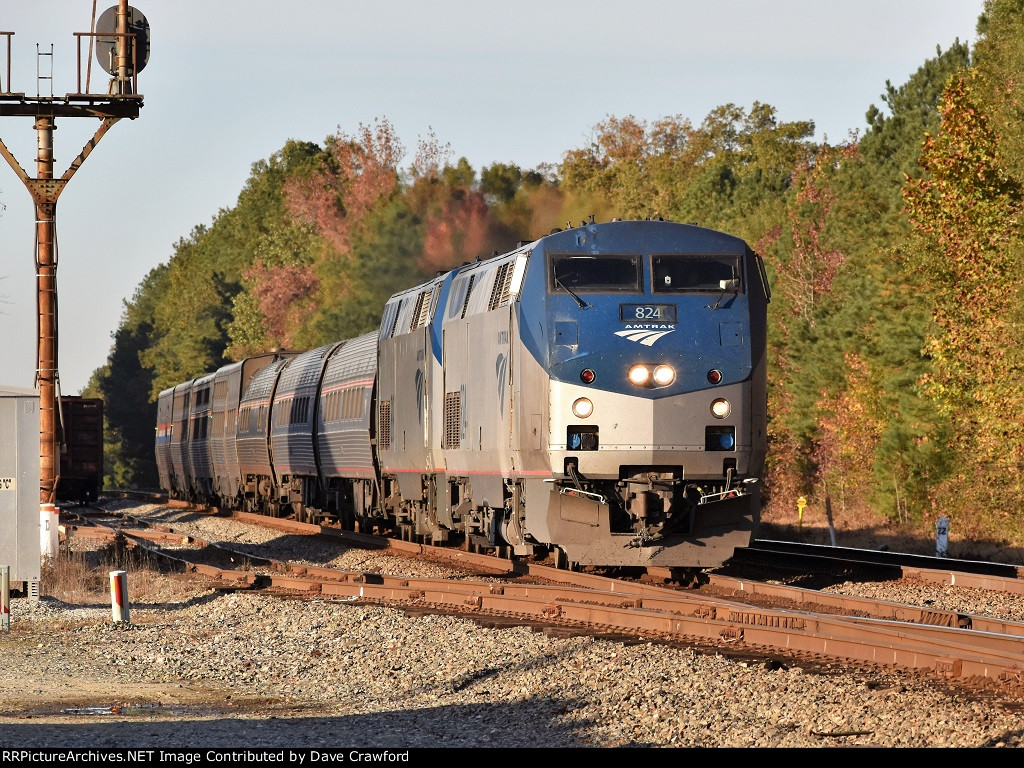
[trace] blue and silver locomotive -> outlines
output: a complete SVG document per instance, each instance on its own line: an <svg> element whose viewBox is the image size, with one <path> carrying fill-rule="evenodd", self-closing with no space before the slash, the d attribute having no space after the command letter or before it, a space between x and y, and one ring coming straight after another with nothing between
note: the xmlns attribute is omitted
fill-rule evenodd
<svg viewBox="0 0 1024 768"><path fill-rule="evenodd" d="M224 506L309 520L334 520L346 527L517 555L552 554L561 565L715 567L749 542L757 526L766 442L766 321L769 287L762 261L740 238L695 226L649 220L591 223L561 230L500 256L468 264L394 296L386 303L379 331L300 354L278 353L244 361L161 392L158 409L157 456L162 488L175 497L212 501Z"/></svg>

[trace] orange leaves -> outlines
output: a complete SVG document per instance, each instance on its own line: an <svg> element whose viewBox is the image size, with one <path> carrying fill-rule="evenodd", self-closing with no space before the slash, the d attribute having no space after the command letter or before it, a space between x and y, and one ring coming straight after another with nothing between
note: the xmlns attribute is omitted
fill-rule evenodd
<svg viewBox="0 0 1024 768"><path fill-rule="evenodd" d="M290 178L285 181L283 189L288 210L298 219L307 223L339 253L347 252L349 244L349 223L345 218L339 198L338 180L324 169L319 169L304 179Z"/></svg>
<svg viewBox="0 0 1024 768"><path fill-rule="evenodd" d="M251 292L255 297L264 320L264 327L267 334L285 347L292 346L291 333L297 325L303 306L315 293L318 285L313 266L293 263L275 266L268 266L258 260L254 265L243 273L243 277L252 284Z"/></svg>
<svg viewBox="0 0 1024 768"><path fill-rule="evenodd" d="M998 154L998 140L989 126L986 116L976 103L972 76L962 76L947 85L940 108L942 124L937 136L926 135L920 162L928 174L922 180L907 180L903 193L909 219L921 233L934 236L944 251L952 277L956 277L961 264L986 253L985 260L996 264L1000 252L989 252L1006 242L1017 222L1021 206L1021 185L1005 172Z"/></svg>
<svg viewBox="0 0 1024 768"><path fill-rule="evenodd" d="M348 261L353 260L353 242L356 236L369 230L371 214L392 198L399 189L398 164L404 152L392 126L385 120L376 120L373 125L361 125L354 137L340 132L329 138L315 169L289 176L283 183L284 206L296 220L311 227L329 248L306 253L303 257L277 264L258 260L243 276L250 282L268 336L287 346L319 310L316 293L324 289L318 276L329 275L334 299L339 288L351 282L346 271L330 263L339 258Z"/></svg>
<svg viewBox="0 0 1024 768"><path fill-rule="evenodd" d="M361 125L358 138L350 139L341 134L332 146L338 166L337 173L341 189L341 197L346 217L360 221L379 201L388 199L398 186L397 168L404 150L389 122L378 120L373 127Z"/></svg>
<svg viewBox="0 0 1024 768"><path fill-rule="evenodd" d="M354 138L339 132L328 143L328 155L319 169L303 178L286 180L284 188L286 203L291 213L299 219L313 226L338 254L349 254L352 232L380 202L389 200L398 188L398 164L404 152L392 126L385 120L376 120L373 126L362 125Z"/></svg>
<svg viewBox="0 0 1024 768"><path fill-rule="evenodd" d="M490 213L481 193L473 192L462 197L449 200L438 213L428 219L424 239L423 255L418 265L427 275L437 271L450 269L466 261L470 261L485 254L490 232Z"/></svg>
<svg viewBox="0 0 1024 768"><path fill-rule="evenodd" d="M800 162L794 170L792 185L796 193L787 211L793 238L793 255L787 262L779 266L780 284L794 313L812 325L815 305L822 295L830 293L837 271L845 259L845 253L828 246L822 236L837 196L830 187L829 174L839 162L856 155L856 144L834 147L826 144L819 148L815 155Z"/></svg>
<svg viewBox="0 0 1024 768"><path fill-rule="evenodd" d="M871 487L873 470L870 462L864 459L875 455L886 423L879 415L879 394L871 377L866 363L858 354L850 353L844 356L847 371L845 387L836 394L824 394L818 404L820 434L816 453L821 479L831 486L864 488Z"/></svg>
<svg viewBox="0 0 1024 768"><path fill-rule="evenodd" d="M646 155L650 153L650 145L646 121L639 121L630 115L624 118L609 117L606 121L597 125L597 143L602 148L605 155L611 162L622 161L629 161L638 162Z"/></svg>
<svg viewBox="0 0 1024 768"><path fill-rule="evenodd" d="M926 138L921 162L928 175L922 180L908 180L903 191L909 219L924 239L920 262L933 276L937 299L933 316L942 333L929 341L936 366L929 384L932 394L940 392L957 399L970 396L978 381L993 380L1006 349L1015 342L1004 316L1020 284L1007 244L1015 233L1023 196L1020 185L1004 171L999 159L997 136L990 130L985 114L976 104L971 76L961 76L946 88L941 106L942 124L937 134ZM959 404L953 403L949 409L958 410Z"/></svg>

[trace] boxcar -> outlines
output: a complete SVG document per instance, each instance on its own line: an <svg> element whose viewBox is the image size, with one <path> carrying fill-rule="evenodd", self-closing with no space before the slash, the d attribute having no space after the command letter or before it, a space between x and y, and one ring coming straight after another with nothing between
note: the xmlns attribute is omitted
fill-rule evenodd
<svg viewBox="0 0 1024 768"><path fill-rule="evenodd" d="M74 396L62 396L59 401L58 435L60 450L60 472L57 484L57 502L88 504L96 501L102 489L103 479L103 399Z"/></svg>

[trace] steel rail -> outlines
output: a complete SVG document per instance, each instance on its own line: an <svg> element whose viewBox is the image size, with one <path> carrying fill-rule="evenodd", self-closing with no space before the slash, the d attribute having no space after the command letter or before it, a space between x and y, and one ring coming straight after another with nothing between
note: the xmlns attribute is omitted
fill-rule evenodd
<svg viewBox="0 0 1024 768"><path fill-rule="evenodd" d="M770 556L774 559L785 557L798 564L815 564L821 567L855 567L890 573L891 577L942 585L988 590L1024 595L1024 566L980 561L960 560L905 553L887 552L780 541L756 540L749 547L737 549L732 563L757 562L759 557Z"/></svg>
<svg viewBox="0 0 1024 768"><path fill-rule="evenodd" d="M1024 578L1024 565L1000 563L886 550L876 550L853 547L827 546L822 544L766 539L756 539L749 545L741 549L741 554L773 552L815 556L825 559L837 559L861 563L923 568L927 570L943 570L951 567L958 572L1000 576L1011 578Z"/></svg>
<svg viewBox="0 0 1024 768"><path fill-rule="evenodd" d="M932 584L996 591L1024 595L1024 566L961 560L906 554L768 540L755 540L750 546L736 550L735 561L740 562L757 554L784 554L804 562L815 560L833 565L843 564L888 569L892 577ZM366 546L386 548L411 554L434 556L463 564L475 564L480 567L495 568L501 558L445 547L438 547L386 537L348 531L333 527L231 510L220 511L216 508L167 498L161 495L123 492L124 494L159 500L168 505L200 511L215 515L226 514L241 521L292 532L305 533L321 533ZM607 582L624 583L620 580L610 580L591 574L563 570L524 561L506 561L506 570L521 575L528 575L584 586L613 588ZM650 568L652 575L661 572L667 579L672 575L668 569Z"/></svg>
<svg viewBox="0 0 1024 768"><path fill-rule="evenodd" d="M679 590L606 577L588 573L569 571L523 561L513 561L488 555L347 531L332 527L255 514L232 511L230 517L246 523L293 533L315 534L322 533L350 543L379 548L387 548L410 555L425 555L453 562L462 567L475 566L497 573L531 577L593 590L644 595L677 595ZM710 585L740 593L785 600L806 608L826 607L847 612L859 612L869 617L960 628L1024 637L1024 624L972 614L941 610L888 601L829 593L786 585L776 585L712 573L707 576ZM985 588L1014 593L1024 582L1014 579L909 567L903 569L906 578L935 584L966 586L963 582L967 581L971 588ZM178 502L174 505L216 515L225 514L213 508ZM115 513L148 525L153 523L120 513Z"/></svg>
<svg viewBox="0 0 1024 768"><path fill-rule="evenodd" d="M399 577L297 565L240 552L191 537L189 543L214 549L244 560L269 563L271 574L255 574L194 563L151 546L150 540L140 536L137 545L181 563L185 570L207 576L223 583L270 587L311 595L510 617L669 640L723 643L737 649L806 654L928 671L947 679L981 678L1017 689L1024 689L1024 640L958 628L757 607L684 594L658 587L659 596L540 584L501 584L473 581ZM135 530L119 530L128 539L134 538Z"/></svg>
<svg viewBox="0 0 1024 768"><path fill-rule="evenodd" d="M493 556L345 531L331 527L232 511L231 517L243 522L293 533L315 534L322 533L359 545L390 548L410 555L427 555L455 562L461 566L474 565L495 572L503 572L518 576L527 576L598 591L659 596L678 595L680 590L610 578L593 574L574 572L521 561L513 561ZM847 612L859 612L868 617L939 626L955 627L999 634L1024 637L1024 624L977 615L935 609L888 601L829 593L786 585L779 585L736 578L713 573L708 575L708 584L739 593L784 600L809 610L826 607ZM938 579L945 573L925 572L930 576L921 580L944 583ZM146 525L154 525L150 522L118 512L117 514ZM222 514L210 508L198 507L212 514ZM173 527L155 526L172 533ZM917 578L921 569L911 569Z"/></svg>

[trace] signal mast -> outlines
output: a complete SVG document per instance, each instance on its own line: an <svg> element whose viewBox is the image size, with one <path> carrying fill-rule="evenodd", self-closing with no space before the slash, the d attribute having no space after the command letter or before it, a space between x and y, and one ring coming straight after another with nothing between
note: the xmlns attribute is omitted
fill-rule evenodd
<svg viewBox="0 0 1024 768"><path fill-rule="evenodd" d="M40 523L45 534L41 536L42 555L56 555L58 512L56 506L56 489L60 467L57 434L59 414L59 379L57 363L56 204L62 191L106 132L122 118L136 119L144 102L137 90L137 76L149 60L149 26L145 17L125 0L119 2L96 18L94 1L91 31L77 34L77 91L58 98L53 95L53 50L46 54L37 47L37 92L35 97L11 90L11 39L15 32L0 32L6 41L6 73L0 73L0 116L33 117L37 139L36 176L31 178L0 138L0 153L22 181L35 203L35 256L37 291L37 359L36 380L40 401ZM98 118L101 124L61 177L54 178L53 134L57 118ZM92 56L94 51L98 63L111 77L104 92L91 90ZM83 42L87 45L85 74L83 79ZM45 57L49 57L49 77L43 74ZM49 79L49 94L44 96L41 84Z"/></svg>

